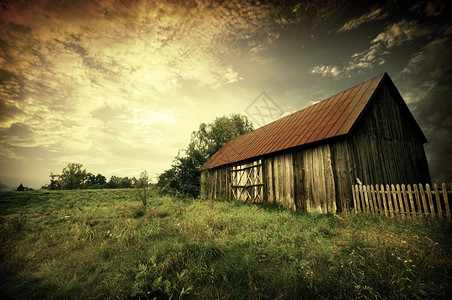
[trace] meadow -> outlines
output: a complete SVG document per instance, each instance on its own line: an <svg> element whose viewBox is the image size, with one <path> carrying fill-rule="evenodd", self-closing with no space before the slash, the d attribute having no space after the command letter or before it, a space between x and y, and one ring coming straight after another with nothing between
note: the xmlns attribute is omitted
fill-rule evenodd
<svg viewBox="0 0 452 300"><path fill-rule="evenodd" d="M406 220L366 214L311 215L283 210L276 207L197 199L182 199L152 194L145 208L134 190L93 190L6 192L0 193L0 299L264 299L445 299L452 293L452 226L444 220Z"/></svg>

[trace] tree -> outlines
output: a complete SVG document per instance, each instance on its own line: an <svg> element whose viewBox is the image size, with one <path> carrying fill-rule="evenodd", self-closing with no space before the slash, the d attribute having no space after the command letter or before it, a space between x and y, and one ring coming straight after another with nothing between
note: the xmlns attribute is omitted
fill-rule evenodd
<svg viewBox="0 0 452 300"><path fill-rule="evenodd" d="M139 178L134 180L134 187L136 191L137 198L142 201L144 207L148 206L147 205L147 200L149 196L150 192L150 188L149 190L150 185L149 178L147 174L147 171L143 171L142 173L141 171Z"/></svg>
<svg viewBox="0 0 452 300"><path fill-rule="evenodd" d="M60 175L54 174L52 173L48 176L52 179L50 179L50 184L47 186L42 187L45 188L52 190L60 190L61 188L61 184L59 179Z"/></svg>
<svg viewBox="0 0 452 300"><path fill-rule="evenodd" d="M106 178L106 177L98 173L96 176L96 177L95 181L98 186L99 184L99 188L103 186L107 183Z"/></svg>
<svg viewBox="0 0 452 300"><path fill-rule="evenodd" d="M60 184L62 189L78 189L83 187L83 184L87 175L86 170L82 169L83 165L79 163L69 163L63 170L61 175L59 177Z"/></svg>
<svg viewBox="0 0 452 300"><path fill-rule="evenodd" d="M22 183L17 187L16 191L25 191L25 188Z"/></svg>
<svg viewBox="0 0 452 300"><path fill-rule="evenodd" d="M110 179L107 184L107 188L113 189L118 188L120 188L121 184L121 178L117 176L113 175Z"/></svg>
<svg viewBox="0 0 452 300"><path fill-rule="evenodd" d="M197 197L200 192L200 174L198 170L207 160L225 144L230 140L254 130L252 124L247 117L239 114L235 114L228 117L226 116L216 118L212 124L201 123L198 130L192 133L190 142L186 150L180 151L174 160L172 167L158 176L157 186L164 192L174 194L179 194L186 196Z"/></svg>
<svg viewBox="0 0 452 300"><path fill-rule="evenodd" d="M229 117L225 116L216 118L213 123L207 124L201 123L198 130L192 133L191 138L187 151L187 155L198 160L203 160L200 166L214 154L224 145L229 141L240 136L252 131L254 127L247 117L239 114L234 114Z"/></svg>

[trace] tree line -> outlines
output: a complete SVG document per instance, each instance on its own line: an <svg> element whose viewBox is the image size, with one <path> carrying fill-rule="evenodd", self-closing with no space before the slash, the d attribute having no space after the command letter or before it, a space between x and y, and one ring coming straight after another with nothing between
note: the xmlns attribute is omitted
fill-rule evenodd
<svg viewBox="0 0 452 300"><path fill-rule="evenodd" d="M50 183L42 187L43 189L56 190L88 189L104 189L127 188L132 188L138 185L143 185L143 173L147 177L144 171L137 180L136 176L131 178L127 177L111 176L109 180L104 176L100 174L95 175L86 171L81 163L68 163L67 167L64 167L61 174L50 174Z"/></svg>
<svg viewBox="0 0 452 300"><path fill-rule="evenodd" d="M164 194L186 197L198 197L200 193L200 173L198 169L215 153L225 144L229 141L253 130L253 126L250 120L245 116L238 114L234 114L230 116L217 117L212 123L201 123L198 130L193 132L189 143L187 147L179 151L178 155L174 158L172 166L159 175L155 186L157 190ZM81 163L70 163L62 170L61 174L50 174L50 183L41 188L53 190L90 189L105 189L143 187L143 176L146 176L146 182L148 182L148 178L145 172L141 174L139 178L135 178L112 176L109 180L104 176L100 174L95 175L86 171Z"/></svg>

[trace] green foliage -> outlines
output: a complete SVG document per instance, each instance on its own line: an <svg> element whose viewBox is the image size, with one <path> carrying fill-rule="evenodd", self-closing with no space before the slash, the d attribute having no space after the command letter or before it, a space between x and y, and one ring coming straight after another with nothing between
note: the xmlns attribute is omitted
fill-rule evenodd
<svg viewBox="0 0 452 300"><path fill-rule="evenodd" d="M61 175L50 173L50 184L42 187L43 189L54 190L90 189L100 189L105 188L109 189L124 188L132 188L135 180L135 178L112 176L108 182L107 181L106 177L100 174L95 175L91 173L87 173L85 169L82 169L83 165L79 163L69 163L63 170Z"/></svg>
<svg viewBox="0 0 452 300"><path fill-rule="evenodd" d="M22 182L16 189L15 191L20 191L18 192L25 191L33 191L34 189L24 186L23 186Z"/></svg>
<svg viewBox="0 0 452 300"><path fill-rule="evenodd" d="M83 165L79 163L70 163L64 168L63 169L62 173L59 177L60 184L62 188L63 189L77 189L81 188L87 174L85 169L82 169Z"/></svg>
<svg viewBox="0 0 452 300"><path fill-rule="evenodd" d="M62 299L72 298L89 299L137 298L162 299L329 299L333 298L356 299L446 299L452 288L450 277L452 270L452 244L451 225L444 220L410 220L363 214L320 215L316 216L282 210L272 207L249 205L232 202L203 201L194 199L186 202L176 198L152 196L146 208L137 200L134 189L112 190L90 190L0 193L0 298L39 299L43 298Z"/></svg>
<svg viewBox="0 0 452 300"><path fill-rule="evenodd" d="M142 171L144 172L141 172L139 178L135 180L134 186L137 196L138 200L142 202L144 207L148 206L147 205L147 200L149 197L151 192L150 187L150 181L146 171Z"/></svg>
<svg viewBox="0 0 452 300"><path fill-rule="evenodd" d="M192 133L190 142L187 148L180 152L174 160L172 167L159 175L157 185L160 190L170 195L195 197L199 196L200 190L200 174L198 170L207 160L225 144L229 141L253 130L252 124L247 117L239 114L234 114L228 117L226 116L216 118L211 124L201 123L198 130Z"/></svg>
<svg viewBox="0 0 452 300"><path fill-rule="evenodd" d="M87 173L84 183L84 188L96 189L106 187L106 183L107 183L106 177L100 174L95 175L91 173Z"/></svg>

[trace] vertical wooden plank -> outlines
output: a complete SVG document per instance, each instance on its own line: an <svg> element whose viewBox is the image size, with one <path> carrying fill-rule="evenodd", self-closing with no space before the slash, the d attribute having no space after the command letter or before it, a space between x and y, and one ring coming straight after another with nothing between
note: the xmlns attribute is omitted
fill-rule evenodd
<svg viewBox="0 0 452 300"><path fill-rule="evenodd" d="M422 201L423 207L423 211L425 216L428 217L429 215L429 210L427 204L424 190L422 184L419 184L419 190Z"/></svg>
<svg viewBox="0 0 452 300"><path fill-rule="evenodd" d="M384 208L382 202L380 193L379 188L379 187L376 183L375 187L375 191L377 199L379 210L381 215L382 211L383 212L387 215L387 213Z"/></svg>
<svg viewBox="0 0 452 300"><path fill-rule="evenodd" d="M391 186L391 192L394 208L394 214L398 214L400 213L397 201L397 196L396 192L395 187L392 183Z"/></svg>
<svg viewBox="0 0 452 300"><path fill-rule="evenodd" d="M401 187L401 192L403 197L405 209L405 213L408 218L411 217L409 204L408 203L408 198L406 189L405 184L402 184Z"/></svg>
<svg viewBox="0 0 452 300"><path fill-rule="evenodd" d="M360 196L361 200L362 211L364 212L364 211L368 212L368 206L366 204L364 194L364 190L363 185L360 184L359 187Z"/></svg>
<svg viewBox="0 0 452 300"><path fill-rule="evenodd" d="M289 178L288 183L290 188L290 192L291 204L292 205L291 209L295 211L296 211L295 195L295 191L294 189L295 187L293 183L294 181L294 174L293 161L294 157L293 153L290 153L289 156L288 166L289 172Z"/></svg>
<svg viewBox="0 0 452 300"><path fill-rule="evenodd" d="M448 199L447 188L445 183L442 183L442 190L444 199L446 214L448 220L451 221L451 216L449 204ZM452 190L452 183L451 185L451 192Z"/></svg>
<svg viewBox="0 0 452 300"><path fill-rule="evenodd" d="M367 187L367 191L369 200L371 207L371 209L373 213L377 213L377 208L374 201L374 197L372 195L372 185L368 185Z"/></svg>
<svg viewBox="0 0 452 300"><path fill-rule="evenodd" d="M416 216L416 209L413 198L413 193L410 185L407 186L408 191L407 192L410 202L411 210L411 214L414 219Z"/></svg>
<svg viewBox="0 0 452 300"><path fill-rule="evenodd" d="M298 153L294 151L292 159L293 177L293 179L294 193L294 202L296 211L300 211L300 206L299 199L300 194L299 190L300 184L296 181L300 180L300 176L299 173L300 167L298 164Z"/></svg>
<svg viewBox="0 0 452 300"><path fill-rule="evenodd" d="M355 214L358 212L357 207L357 202L355 190L356 190L355 186L352 186L352 193L354 204L354 208Z"/></svg>
<svg viewBox="0 0 452 300"><path fill-rule="evenodd" d="M221 166L218 170L219 174L218 179L219 190L217 198L221 199L223 198L223 185L224 183L223 178L224 168L222 167Z"/></svg>
<svg viewBox="0 0 452 300"><path fill-rule="evenodd" d="M422 206L420 201L420 197L418 189L418 186L415 184L413 184L414 193L416 201L417 210L417 214L420 219L422 216Z"/></svg>
<svg viewBox="0 0 452 300"><path fill-rule="evenodd" d="M274 156L274 161L275 165L274 174L275 177L274 196L276 200L276 203L283 205L282 199L281 196L281 175L282 173L280 161L278 156Z"/></svg>
<svg viewBox="0 0 452 300"><path fill-rule="evenodd" d="M431 216L434 217L435 217L435 210L433 201L432 196L432 192L429 184L426 184L426 190L427 196L429 203Z"/></svg>
<svg viewBox="0 0 452 300"><path fill-rule="evenodd" d="M214 186L213 199L216 199L217 197L217 191L218 187L217 185L218 177L217 170L214 170Z"/></svg>
<svg viewBox="0 0 452 300"><path fill-rule="evenodd" d="M363 211L363 209L361 205L361 201L360 199L361 195L360 194L360 190L359 185L356 184L355 186L355 190L357 201L357 209L358 213L362 211Z"/></svg>
<svg viewBox="0 0 452 300"><path fill-rule="evenodd" d="M367 190L367 185L363 185L364 195L364 199L366 199L366 207L369 208L365 211L373 213L373 208L372 201L369 201L369 192Z"/></svg>
<svg viewBox="0 0 452 300"><path fill-rule="evenodd" d="M268 190L268 201L271 203L275 203L274 192L274 165L273 158L268 158L267 160L268 162L267 166L268 164L267 178L269 183Z"/></svg>
<svg viewBox="0 0 452 300"><path fill-rule="evenodd" d="M325 179L324 168L323 164L324 160L322 149L322 147L316 147L314 150L314 154L313 163L315 170L314 174L318 174L314 177L316 189L316 200L315 198L316 206L316 213L324 213L326 208L324 204L326 200L325 198L326 192L325 184L326 180Z"/></svg>
<svg viewBox="0 0 452 300"><path fill-rule="evenodd" d="M372 199L372 202L374 206L374 209L375 213L379 213L378 205L377 202L375 194L375 190L373 185L370 185L370 192L369 192Z"/></svg>
<svg viewBox="0 0 452 300"><path fill-rule="evenodd" d="M287 178L286 173L286 167L285 162L286 164L285 155L278 155L279 162L281 166L280 183L281 190L280 193L281 201L283 201L284 205L285 208L288 209L290 208L287 196L286 179Z"/></svg>
<svg viewBox="0 0 452 300"><path fill-rule="evenodd" d="M374 187L372 184L370 187L370 193L372 200L373 204L374 202L374 207L375 213L380 213L380 211L377 204L375 192Z"/></svg>
<svg viewBox="0 0 452 300"><path fill-rule="evenodd" d="M359 205L361 209L361 212L366 212L366 207L365 202L362 185L357 185L357 192L359 192Z"/></svg>
<svg viewBox="0 0 452 300"><path fill-rule="evenodd" d="M379 193L381 194L381 198L383 203L383 207L385 214L385 216L388 216L388 210L389 210L386 200L385 194L385 190L383 185L380 185L380 189ZM377 186L378 188L378 185Z"/></svg>
<svg viewBox="0 0 452 300"><path fill-rule="evenodd" d="M327 180L326 181L326 188L327 198L326 196L327 202L327 212L330 213L334 213L334 215L337 211L336 194L336 187L332 162L331 152L330 148L328 144L326 144L324 148L324 154L326 157L325 176ZM340 189L338 189L337 192L340 192Z"/></svg>
<svg viewBox="0 0 452 300"><path fill-rule="evenodd" d="M390 215L392 219L394 217L394 213L392 197L390 187L387 183L386 188L386 193L388 204Z"/></svg>
<svg viewBox="0 0 452 300"><path fill-rule="evenodd" d="M312 175L311 177L312 171L311 173L310 162L313 160L308 159L309 152L305 151L304 153L303 151L303 163L304 169L303 169L305 181L305 186L304 184L305 190L304 194L305 196L305 205L307 213L312 211Z"/></svg>
<svg viewBox="0 0 452 300"><path fill-rule="evenodd" d="M396 186L396 191L399 205L400 211L401 216L402 214L402 218L405 218L405 213L404 206L401 193L400 186L398 183Z"/></svg>
<svg viewBox="0 0 452 300"><path fill-rule="evenodd" d="M440 194L438 190L437 184L435 182L434 187L434 191L436 198L437 209L439 218L443 219L443 215L442 208L440 198Z"/></svg>

